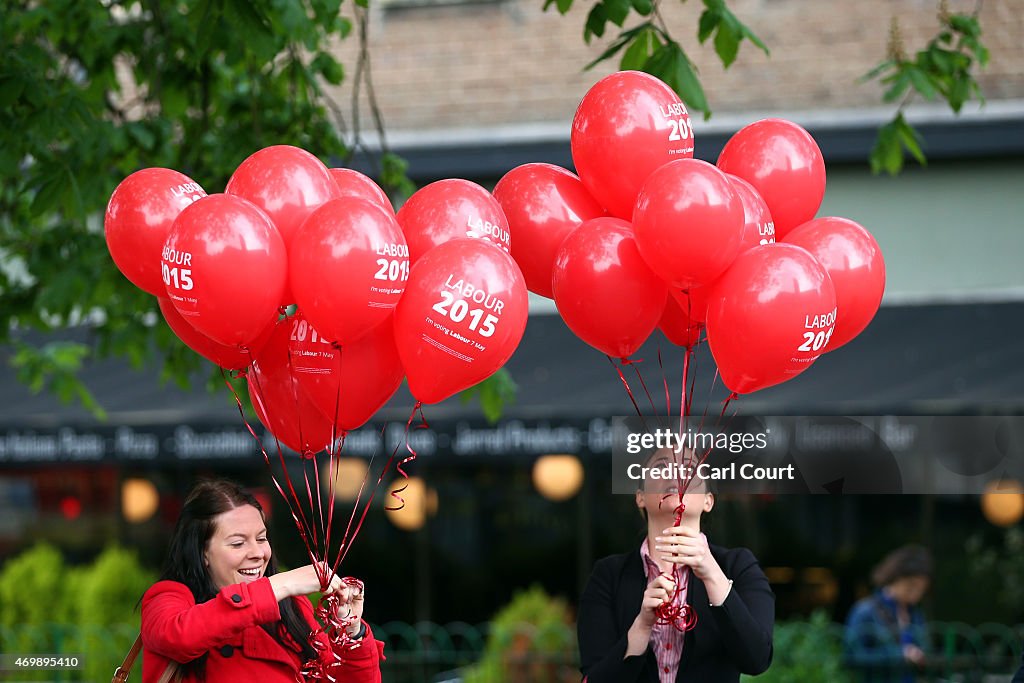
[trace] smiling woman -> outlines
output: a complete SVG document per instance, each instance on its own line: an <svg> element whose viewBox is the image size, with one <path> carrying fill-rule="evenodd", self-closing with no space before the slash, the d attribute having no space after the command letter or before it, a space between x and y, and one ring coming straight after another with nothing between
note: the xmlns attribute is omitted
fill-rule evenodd
<svg viewBox="0 0 1024 683"><path fill-rule="evenodd" d="M328 571L311 565L278 574L268 535L263 511L256 498L235 484L227 481L200 482L187 497L174 531L167 561L160 580L142 598L143 683L167 680L167 671L176 669L181 681L233 681L246 679L288 682L297 680L308 663L317 660L337 683L379 683L383 644L375 640L362 616L364 592L362 582L331 577L324 593L338 596L338 619L344 626L347 637L343 646L334 645L315 619L307 594L323 589L320 576Z"/></svg>

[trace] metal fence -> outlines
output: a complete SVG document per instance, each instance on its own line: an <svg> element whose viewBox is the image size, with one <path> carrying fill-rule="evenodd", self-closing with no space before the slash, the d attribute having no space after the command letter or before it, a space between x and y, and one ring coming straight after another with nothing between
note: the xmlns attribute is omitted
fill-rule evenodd
<svg viewBox="0 0 1024 683"><path fill-rule="evenodd" d="M494 632L489 624L390 622L373 626L375 636L386 643L387 662L382 665L385 683L560 683L580 680L573 625L559 626L559 633L541 632L527 625L512 631ZM0 681L107 681L136 637L138 630L126 625L109 627L51 624L40 626L0 627L0 653L4 654ZM1008 680L1019 665L1024 624L1012 626L990 623L975 626L956 622L933 622L928 628L929 664L918 676L918 681L995 683ZM842 625L813 622L780 622L776 627L774 664L757 682L783 681L853 683L861 678L842 664ZM12 657L37 654L78 654L82 668L34 671L13 667ZM137 669L130 680L141 680L141 667ZM901 681L901 673L893 671L891 680Z"/></svg>

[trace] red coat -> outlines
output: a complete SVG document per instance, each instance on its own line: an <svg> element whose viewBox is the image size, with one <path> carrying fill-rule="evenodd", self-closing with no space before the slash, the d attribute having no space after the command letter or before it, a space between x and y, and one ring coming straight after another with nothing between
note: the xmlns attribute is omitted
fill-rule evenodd
<svg viewBox="0 0 1024 683"><path fill-rule="evenodd" d="M301 665L299 653L285 648L262 628L260 624L277 622L280 618L280 610L269 581L266 577L255 581L225 587L211 600L197 605L187 585L172 581L159 581L148 590L142 600L143 683L156 683L169 661L187 662L206 654L206 682L213 683L250 680L262 683L294 683ZM333 673L338 683L381 683L379 663L383 658L384 642L375 640L367 625L367 632L357 648L340 652L341 661ZM316 624L310 602L306 597L293 598L311 628ZM325 661L335 661L329 649L324 653ZM182 683L191 683L197 679L189 676ZM320 638L327 642L327 636L321 633Z"/></svg>

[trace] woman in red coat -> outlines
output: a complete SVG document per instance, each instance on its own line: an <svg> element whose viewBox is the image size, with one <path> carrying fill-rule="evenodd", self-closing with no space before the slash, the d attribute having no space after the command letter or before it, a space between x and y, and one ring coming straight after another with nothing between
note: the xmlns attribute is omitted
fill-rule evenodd
<svg viewBox="0 0 1024 683"><path fill-rule="evenodd" d="M143 683L157 683L169 664L177 662L183 682L204 681L215 683L246 680L295 683L305 662L319 657L337 683L379 683L383 643L375 640L362 616L363 596L361 586L348 586L335 576L327 592L337 592L352 643L334 652L327 635L320 631L307 595L322 588L313 564L279 574L270 547L262 508L254 497L235 484L224 481L211 481L198 484L187 498L173 534L168 560L161 578L142 597ZM318 647L310 645L309 636L316 628Z"/></svg>

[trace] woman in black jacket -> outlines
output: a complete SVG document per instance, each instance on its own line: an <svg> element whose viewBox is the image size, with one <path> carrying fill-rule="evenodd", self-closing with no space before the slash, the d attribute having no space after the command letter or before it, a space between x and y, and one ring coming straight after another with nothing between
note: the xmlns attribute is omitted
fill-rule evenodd
<svg viewBox="0 0 1024 683"><path fill-rule="evenodd" d="M773 653L774 595L754 555L746 548L731 549L711 544L700 530L701 515L712 510L716 498L703 479L695 478L683 482L683 512L676 526L679 503L678 481L649 479L636 494L636 505L647 519L647 535L638 548L598 560L581 598L578 615L578 635L582 672L587 683L737 682L741 673L755 675L767 670ZM646 466L660 468L679 458L670 451L658 451ZM661 605L669 604L668 614L683 612L673 624L658 615ZM696 625L685 630L686 611L696 615Z"/></svg>

